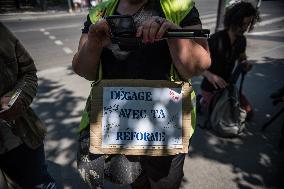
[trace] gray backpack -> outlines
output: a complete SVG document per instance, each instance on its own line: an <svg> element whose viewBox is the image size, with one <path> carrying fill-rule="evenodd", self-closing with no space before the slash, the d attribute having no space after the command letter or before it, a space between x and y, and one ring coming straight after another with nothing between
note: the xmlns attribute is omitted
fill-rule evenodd
<svg viewBox="0 0 284 189"><path fill-rule="evenodd" d="M234 85L230 85L224 89L219 93L221 94L216 95L214 106L211 111L209 115L209 122L210 126L216 133L222 137L233 137L237 136L242 133L245 127L245 122L247 114L245 110L241 108L240 102L239 99L239 93L237 87Z"/></svg>
<svg viewBox="0 0 284 189"><path fill-rule="evenodd" d="M228 86L215 94L209 106L209 110L206 122L205 123L205 127L213 129L219 136L224 137L235 137L240 135L243 131L245 127L247 114L245 110L241 108L240 99L245 74L242 70L242 68L240 65L235 71ZM241 80L239 89L235 86L240 74L241 76Z"/></svg>

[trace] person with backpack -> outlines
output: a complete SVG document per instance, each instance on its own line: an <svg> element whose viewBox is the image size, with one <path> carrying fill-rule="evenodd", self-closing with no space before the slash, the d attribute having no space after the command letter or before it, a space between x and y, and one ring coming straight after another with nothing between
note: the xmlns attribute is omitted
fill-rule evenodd
<svg viewBox="0 0 284 189"><path fill-rule="evenodd" d="M258 9L254 7L251 3L247 2L238 2L227 8L224 19L224 29L213 34L208 41L212 63L209 69L203 72L204 78L201 85L202 98L199 102L201 107L201 110L205 112L209 110L209 106L216 92L225 88L232 82L233 72L236 62L241 66L238 67L243 69L241 70L246 73L253 68L251 64L247 62L246 51L246 38L243 34L247 31L252 31L256 22L259 21L259 13ZM250 104L243 94L241 94L241 106L248 114L252 115L253 110Z"/></svg>
<svg viewBox="0 0 284 189"><path fill-rule="evenodd" d="M210 58L207 45L207 41L203 39L194 40L186 39L162 39L163 34L169 29L192 28L197 29L201 29L201 23L198 12L192 0L109 0L98 5L90 10L87 20L80 39L78 51L75 55L72 62L74 71L79 75L91 81L103 79L136 79L159 80L170 80L175 81L179 75L181 80L187 81L193 76L199 74L210 65ZM146 189L155 188L174 189L179 188L183 177L183 167L185 155L181 153L176 155L166 156L139 156L119 155L115 154L111 155L101 155L89 153L90 124L88 115L90 105L88 101L81 121L78 157L78 169L82 177L89 186L93 188L98 188L103 186L103 181L104 177L108 177L113 183L120 184L131 184L132 189ZM115 44L111 43L111 38L110 27L104 17L111 15L131 15L134 21L137 31L135 35L142 38L143 45L135 49L122 50ZM107 166L115 166L115 174Z"/></svg>

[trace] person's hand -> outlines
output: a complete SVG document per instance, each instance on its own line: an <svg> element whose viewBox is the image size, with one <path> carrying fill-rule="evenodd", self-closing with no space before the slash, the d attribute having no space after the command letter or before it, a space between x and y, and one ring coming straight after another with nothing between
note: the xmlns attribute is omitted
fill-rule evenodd
<svg viewBox="0 0 284 189"><path fill-rule="evenodd" d="M96 24L92 24L89 29L88 36L88 40L90 40L99 45L103 48L104 47L105 47L111 43L111 38L110 40L111 34L110 27L105 19L100 19Z"/></svg>
<svg viewBox="0 0 284 189"><path fill-rule="evenodd" d="M23 107L21 102L18 98L10 108L8 105L9 101L10 103L11 97L12 96L8 96L4 95L5 96L1 97L1 105L2 113L0 113L0 119L2 119L6 121L10 121L14 120L19 116L21 115L23 111Z"/></svg>
<svg viewBox="0 0 284 189"><path fill-rule="evenodd" d="M136 37L142 37L143 41L143 43L152 43L157 40L160 40L165 33L168 29L181 29L181 27L165 19L165 18L154 16L143 22L137 29Z"/></svg>
<svg viewBox="0 0 284 189"><path fill-rule="evenodd" d="M9 101L10 103L11 97L7 95L3 95L5 96L1 97L0 101L1 103L1 109L5 110L9 108L8 105Z"/></svg>
<svg viewBox="0 0 284 189"><path fill-rule="evenodd" d="M245 72L247 73L248 72L252 69L253 65L252 64L247 62L247 60L243 60L243 61L239 63L242 64Z"/></svg>
<svg viewBox="0 0 284 189"><path fill-rule="evenodd" d="M226 81L224 80L219 76L208 71L204 71L206 72L203 74L207 79L214 87L216 89L222 88L220 89L222 89L226 87L227 85Z"/></svg>

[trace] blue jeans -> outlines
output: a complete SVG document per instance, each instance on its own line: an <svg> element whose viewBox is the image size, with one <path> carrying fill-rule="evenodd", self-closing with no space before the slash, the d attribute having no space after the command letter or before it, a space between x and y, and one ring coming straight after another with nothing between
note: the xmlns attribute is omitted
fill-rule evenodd
<svg viewBox="0 0 284 189"><path fill-rule="evenodd" d="M23 144L16 148L4 154L0 154L0 168L4 173L21 187L24 189L33 189L38 188L54 189L56 188L55 183L53 179L47 171L47 167L45 163L44 145L43 144L36 149L30 149L27 145Z"/></svg>

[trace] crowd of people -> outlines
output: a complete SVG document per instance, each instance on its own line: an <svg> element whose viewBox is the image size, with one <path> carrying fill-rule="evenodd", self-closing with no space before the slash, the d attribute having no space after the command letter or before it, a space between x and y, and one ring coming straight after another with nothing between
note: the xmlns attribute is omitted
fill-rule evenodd
<svg viewBox="0 0 284 189"><path fill-rule="evenodd" d="M96 3L95 8L91 9L85 21L77 52L74 56L72 63L74 72L90 81L97 81L103 79L137 79L154 80L189 81L192 77L200 75L205 76L201 85L202 93L201 103L202 111L206 111L215 91L225 88L230 82L233 70L237 63L243 66L243 71L248 72L252 67L246 56L246 40L244 33L253 29L254 24L259 18L258 10L249 3L243 2L234 4L227 9L224 21L224 30L214 33L209 40L203 39L186 39L174 38L166 39L162 37L168 29L202 29L202 23L197 9L191 0L176 1L175 7L181 7L178 12L170 6L171 0L152 1L148 0L110 0L102 3ZM4 25L0 24L1 43L0 72L1 83L0 88L1 103L0 118L0 168L3 173L22 188L30 189L34 188L51 189L56 188L56 183L47 171L45 162L43 141L46 131L42 122L29 106L36 94L37 84L36 69L33 60L20 42ZM90 96L87 101L80 126L79 146L77 164L79 172L85 182L92 188L103 188L103 180L108 179L117 184L130 184L133 189L179 188L183 177L183 166L186 154L182 153L176 155L160 156L134 156L114 154L110 156L89 153L90 133L90 124L89 120L90 108ZM120 49L118 45L112 43L110 29L105 17L112 15L131 15L137 28L136 37L142 39L143 46L134 49L124 50ZM104 163L112 160L121 165L116 167L122 167L125 162L129 168L118 170L117 174L123 175L124 179L117 181L108 171L101 168ZM243 94L241 104L247 113L252 113L252 107Z"/></svg>

